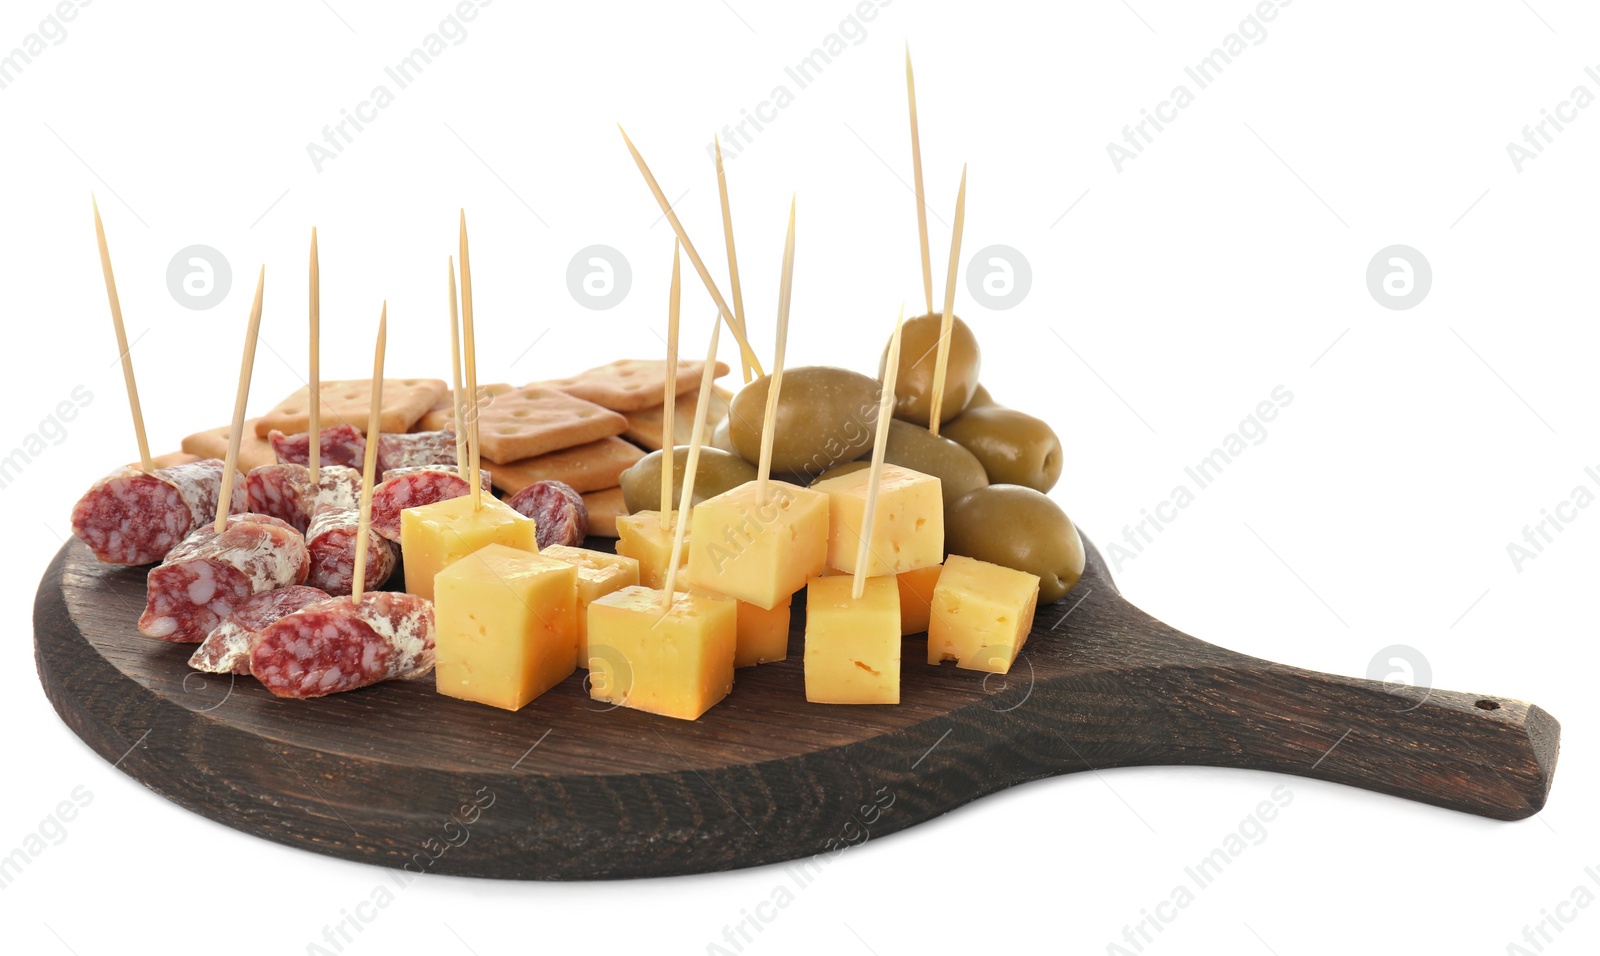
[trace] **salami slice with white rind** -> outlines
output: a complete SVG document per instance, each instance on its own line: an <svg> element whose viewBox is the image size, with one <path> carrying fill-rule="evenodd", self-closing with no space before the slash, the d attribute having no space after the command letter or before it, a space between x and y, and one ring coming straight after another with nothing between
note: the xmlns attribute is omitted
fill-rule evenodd
<svg viewBox="0 0 1600 956"><path fill-rule="evenodd" d="M346 597L319 602L283 617L261 632L253 644L249 664L251 673L272 693L281 697L310 698L351 690L391 679L421 677L432 671L434 664L435 619L432 602L417 596L396 592L370 592L356 602Z"/></svg>
<svg viewBox="0 0 1600 956"><path fill-rule="evenodd" d="M293 585L254 595L235 608L231 614L211 631L189 660L189 666L199 671L248 675L250 649L258 633L281 618L310 604L329 599L331 595L317 588L301 585Z"/></svg>
<svg viewBox="0 0 1600 956"><path fill-rule="evenodd" d="M373 491L371 526L373 531L390 541L399 542L401 537L401 510L466 496L471 486L468 480L459 476L452 465L408 467L389 471ZM481 485L486 493L491 490L486 471Z"/></svg>
<svg viewBox="0 0 1600 956"><path fill-rule="evenodd" d="M312 487L309 470L305 465L282 463L253 468L245 479L250 511L279 518L305 534L314 515L323 510L353 508L359 504L361 484L361 471L350 467L337 465L322 466L318 487Z"/></svg>
<svg viewBox="0 0 1600 956"><path fill-rule="evenodd" d="M360 430L349 424L342 424L321 430L321 466L338 465L360 469L364 460L366 441ZM290 434L274 429L267 436L279 463L309 465L310 437L308 432Z"/></svg>
<svg viewBox="0 0 1600 956"><path fill-rule="evenodd" d="M306 582L335 596L349 596L353 591L355 555L360 514L356 508L322 510L312 518L306 537L311 569ZM377 590L387 583L398 562L398 549L392 542L369 530L364 590Z"/></svg>
<svg viewBox="0 0 1600 956"><path fill-rule="evenodd" d="M147 472L124 466L91 487L73 507L71 522L74 535L87 544L100 561L112 564L139 565L159 562L192 531L214 519L224 466L220 459L208 459ZM238 514L247 509L246 496L237 488L231 510Z"/></svg>
<svg viewBox="0 0 1600 956"><path fill-rule="evenodd" d="M402 468L425 466L455 466L457 462L456 453L456 434L450 430L404 433L383 433L378 437L377 472L386 481L391 470Z"/></svg>
<svg viewBox="0 0 1600 956"><path fill-rule="evenodd" d="M144 635L181 643L198 643L251 595L306 581L311 566L304 537L287 523L269 516L248 513L231 516L220 536L209 523L188 536L168 553L165 561L147 575L147 606L137 625Z"/></svg>

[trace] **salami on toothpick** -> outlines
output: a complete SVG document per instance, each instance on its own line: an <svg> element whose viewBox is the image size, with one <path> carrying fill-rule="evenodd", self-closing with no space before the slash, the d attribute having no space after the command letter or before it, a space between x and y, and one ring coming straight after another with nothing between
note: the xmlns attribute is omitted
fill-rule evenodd
<svg viewBox="0 0 1600 956"><path fill-rule="evenodd" d="M97 241L110 308L140 457L141 470L148 473L154 470L140 404L121 308L103 225L96 200L91 196Z"/></svg>
<svg viewBox="0 0 1600 956"><path fill-rule="evenodd" d="M311 242L309 269L309 338L308 431L309 435L308 464L311 487L317 487L320 480L321 441L320 436L320 360L319 356L320 322L320 278L317 231L313 226Z"/></svg>
<svg viewBox="0 0 1600 956"><path fill-rule="evenodd" d="M795 199L792 195L781 273L774 365L770 378L763 419L757 481L757 500L765 506L775 438L775 420L783 378L791 296L795 245Z"/></svg>
<svg viewBox="0 0 1600 956"><path fill-rule="evenodd" d="M744 311L728 192L719 138L714 133L715 161L730 280L730 291L733 301L732 305L739 328L747 331L746 317ZM744 359L741 350L741 366L744 382L748 385L752 380L752 369Z"/></svg>
<svg viewBox="0 0 1600 956"><path fill-rule="evenodd" d="M852 600L860 600L863 596L866 582L872 538L889 430L895 403L895 389L900 359L904 309L903 303L891 337L881 388L880 404L866 498L852 586Z"/></svg>
<svg viewBox="0 0 1600 956"><path fill-rule="evenodd" d="M618 128L632 157L666 218L673 229L706 288L719 308L720 313L737 340L741 351L741 359L758 377L764 374L759 362L749 344L744 329L719 290L673 209L642 156L619 124Z"/></svg>
<svg viewBox="0 0 1600 956"><path fill-rule="evenodd" d="M680 307L681 298L680 243L675 240L674 255L669 294L669 309L667 343L666 372L664 383L664 401L662 415L662 444L659 518L661 530L666 531L672 502L673 484L674 436Z"/></svg>
<svg viewBox="0 0 1600 956"><path fill-rule="evenodd" d="M215 533L219 535L225 531L227 519L230 512L238 465L240 443L244 426L245 412L253 369L253 364L262 312L264 287L264 264L260 272L247 328L225 461L214 526Z"/></svg>
<svg viewBox="0 0 1600 956"><path fill-rule="evenodd" d="M686 530L688 526L698 463L704 438L708 411L714 382L721 324L714 322L697 402L695 419L692 429L671 554L663 590L663 614L672 607L677 573L681 562Z"/></svg>
<svg viewBox="0 0 1600 956"><path fill-rule="evenodd" d="M967 170L964 163L956 205L951 244L947 268L947 278L932 390L930 398L930 432L935 436L939 436L945 385L948 370L950 346L953 322L953 306L958 276L958 268L964 221Z"/></svg>
<svg viewBox="0 0 1600 956"><path fill-rule="evenodd" d="M460 291L466 389L471 398L471 407L467 414L469 419L468 458L469 463L468 478L474 510L481 510L479 412L472 291L468 235L464 208L460 215L459 247L461 278ZM462 421L458 418L457 427L462 427Z"/></svg>
<svg viewBox="0 0 1600 956"><path fill-rule="evenodd" d="M353 573L351 599L353 604L359 604L363 596L368 556L375 472L381 425L382 396L386 342L386 320L387 306L385 301L381 312L374 354L371 391L372 401L369 417L366 449L363 464L363 476Z"/></svg>
<svg viewBox="0 0 1600 956"><path fill-rule="evenodd" d="M449 326L451 341L453 420L456 437L457 474L463 478L469 477L470 465L468 459L468 434L463 415L461 340L459 324L454 257L448 257Z"/></svg>
<svg viewBox="0 0 1600 956"><path fill-rule="evenodd" d="M933 312L931 267L926 208L914 79L908 43L906 49L906 78L909 110L914 186L918 225L923 284L927 314Z"/></svg>

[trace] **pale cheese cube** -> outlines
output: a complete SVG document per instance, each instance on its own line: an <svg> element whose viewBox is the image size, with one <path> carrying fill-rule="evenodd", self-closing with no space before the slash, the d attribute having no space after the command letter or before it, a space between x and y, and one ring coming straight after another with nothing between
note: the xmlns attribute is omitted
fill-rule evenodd
<svg viewBox="0 0 1600 956"><path fill-rule="evenodd" d="M640 584L640 566L638 561L631 557L564 545L552 545L541 550L542 555L567 562L577 569L577 623L578 645L577 666L586 669L588 665L587 638L587 606L594 600L621 588Z"/></svg>
<svg viewBox="0 0 1600 956"><path fill-rule="evenodd" d="M634 558L640 565L640 585L660 590L664 587L671 559L678 511L670 512L664 528L658 511L643 511L634 514L618 516L616 520L618 535L616 550L618 554ZM688 562L692 535L686 532L683 551L679 558L680 571Z"/></svg>
<svg viewBox="0 0 1600 956"><path fill-rule="evenodd" d="M933 664L955 659L958 667L1002 674L1007 673L1031 632L1041 580L1035 575L962 556L949 556L933 592L927 662Z"/></svg>
<svg viewBox="0 0 1600 956"><path fill-rule="evenodd" d="M471 495L405 509L401 513L401 543L407 593L433 599L435 574L458 560L491 544L499 544L527 552L537 552L536 523L490 495L482 495L480 509L474 510Z"/></svg>
<svg viewBox="0 0 1600 956"><path fill-rule="evenodd" d="M591 698L664 716L691 720L697 718L731 691L736 647L737 613L735 600L679 591L669 607L663 607L663 592L637 585L619 590L594 600L587 609Z"/></svg>
<svg viewBox="0 0 1600 956"><path fill-rule="evenodd" d="M897 704L900 696L901 632L899 589L894 577L867 578L862 598L852 598L853 578L841 575L813 578L807 588L804 648L804 676L807 700L816 703L851 704Z"/></svg>
<svg viewBox="0 0 1600 956"><path fill-rule="evenodd" d="M751 481L701 503L693 509L690 528L689 580L695 585L770 610L779 607L826 567L829 531L827 494L778 481L768 481L766 501L758 499L757 482Z"/></svg>
<svg viewBox="0 0 1600 956"><path fill-rule="evenodd" d="M882 469L874 526L866 572L873 577L894 574L939 564L943 558L944 536L943 503L939 479L888 463ZM826 565L850 574L855 571L871 471L864 469L818 482L812 489L829 495L829 535Z"/></svg>

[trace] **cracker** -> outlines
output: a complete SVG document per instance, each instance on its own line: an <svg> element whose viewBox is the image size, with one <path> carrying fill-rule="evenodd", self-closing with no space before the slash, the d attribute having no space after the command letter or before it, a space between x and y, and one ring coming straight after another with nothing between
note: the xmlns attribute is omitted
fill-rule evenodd
<svg viewBox="0 0 1600 956"><path fill-rule="evenodd" d="M588 533L592 536L614 538L618 536L616 522L618 517L627 513L621 488L616 487L582 495L588 514Z"/></svg>
<svg viewBox="0 0 1600 956"><path fill-rule="evenodd" d="M478 413L477 427L482 458L498 464L511 463L619 435L627 428L627 421L621 415L548 386L534 384L492 393Z"/></svg>
<svg viewBox="0 0 1600 956"><path fill-rule="evenodd" d="M425 414L449 387L439 379L387 379L383 380L383 401L380 417L381 431L391 433L405 432ZM365 434L371 407L371 381L363 380L326 381L321 383L322 425L327 426L349 423ZM309 429L309 385L297 390L256 421L255 434L264 439L273 428L288 434L306 433Z"/></svg>
<svg viewBox="0 0 1600 956"><path fill-rule="evenodd" d="M513 462L494 465L493 484L510 495L537 481L556 480L567 484L580 493L601 490L619 485L621 474L644 456L645 452L618 437L608 437L587 444Z"/></svg>
<svg viewBox="0 0 1600 956"><path fill-rule="evenodd" d="M202 460L200 456L181 451L174 451L152 457L152 465L155 470L191 463ZM129 467L140 468L142 464L138 461L129 462Z"/></svg>
<svg viewBox="0 0 1600 956"><path fill-rule="evenodd" d="M243 437L241 441L237 469L241 477L253 468L277 463L276 454L267 439L255 437L260 419L245 421ZM181 444L182 452L204 458L226 459L231 426L225 425L186 437Z"/></svg>
<svg viewBox="0 0 1600 956"><path fill-rule="evenodd" d="M663 406L626 413L629 426L623 436L651 452L662 448ZM698 400L698 389L680 395L675 403L672 445L686 445L690 442ZM714 386L706 422L705 443L710 444L715 427L728 417L732 393L720 386Z"/></svg>
<svg viewBox="0 0 1600 956"><path fill-rule="evenodd" d="M562 389L568 393L619 412L631 412L661 406L666 377L666 360L625 359L586 371L579 375L546 383ZM698 388L704 363L700 361L678 362L675 394L680 395ZM716 366L716 378L729 374L729 365L719 361Z"/></svg>

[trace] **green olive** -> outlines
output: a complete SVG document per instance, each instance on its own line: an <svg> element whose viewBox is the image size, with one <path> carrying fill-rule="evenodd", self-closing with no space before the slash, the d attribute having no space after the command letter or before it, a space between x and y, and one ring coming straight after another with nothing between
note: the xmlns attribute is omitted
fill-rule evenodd
<svg viewBox="0 0 1600 956"><path fill-rule="evenodd" d="M880 391L877 380L839 367L810 366L785 370L775 416L775 434L771 466L773 474L784 473L807 477L817 475L839 463L853 460L872 450ZM739 455L749 462L759 461L761 434L770 377L762 377L743 388L732 400L729 418L731 442Z"/></svg>
<svg viewBox="0 0 1600 956"><path fill-rule="evenodd" d="M1048 424L1025 413L995 405L970 410L941 428L941 434L966 448L983 464L991 483L1023 485L1047 493L1056 483L1062 471L1064 455L1060 440Z"/></svg>
<svg viewBox="0 0 1600 956"><path fill-rule="evenodd" d="M995 405L996 403L984 385L980 383L975 389L972 397L967 406L968 410L976 408Z"/></svg>
<svg viewBox="0 0 1600 956"><path fill-rule="evenodd" d="M899 371L896 380L896 404L895 417L925 426L930 423L931 401L942 315L926 314L905 321L903 325ZM940 424L960 415L969 404L978 385L980 354L978 343L970 328L958 317L952 316L952 327ZM879 374L881 379L887 362L887 346L880 362Z"/></svg>
<svg viewBox="0 0 1600 956"><path fill-rule="evenodd" d="M1085 566L1085 551L1080 535L1069 518L1053 500L1034 489L1016 485L997 484L971 491L946 509L946 551L1037 575L1040 579L1040 604L1050 603L1063 597L1078 581Z"/></svg>
<svg viewBox="0 0 1600 956"><path fill-rule="evenodd" d="M736 455L709 447L702 447L698 463L692 504L696 504L757 478L756 468ZM622 473L620 481L628 513L660 509L662 451L657 450L648 454ZM679 501L687 464L688 446L672 448L673 457L674 509Z"/></svg>

